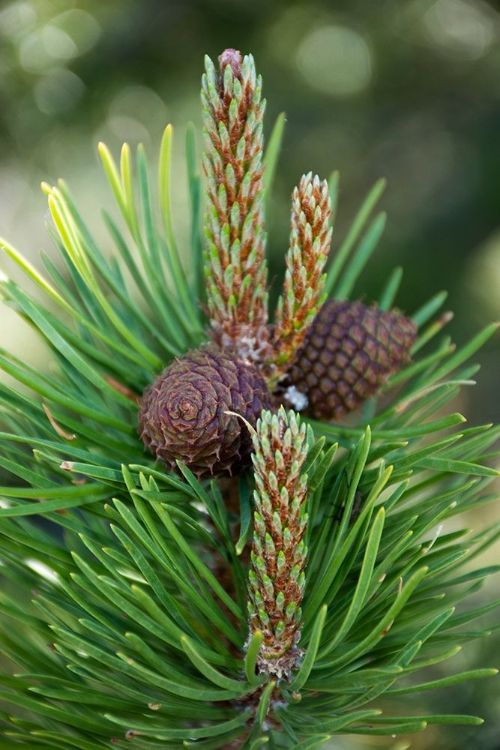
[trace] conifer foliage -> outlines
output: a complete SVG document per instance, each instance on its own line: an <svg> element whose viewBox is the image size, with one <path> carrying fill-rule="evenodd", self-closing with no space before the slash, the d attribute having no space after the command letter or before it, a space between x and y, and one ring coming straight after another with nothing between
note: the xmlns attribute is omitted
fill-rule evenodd
<svg viewBox="0 0 500 750"><path fill-rule="evenodd" d="M475 669L432 680L424 669L453 657L466 641L489 633L482 619L471 631L468 624L494 610L500 599L474 606L462 604L498 567L474 568L473 559L500 537L499 525L477 533L450 522L458 513L498 500L493 486L499 426L465 426L465 418L448 407L461 388L472 385L477 366L469 361L497 328L492 324L459 349L441 332L450 316L439 312L447 296L440 292L408 316L394 308L402 271L394 270L372 306L355 299L364 269L382 234L384 214L371 218L383 183L370 190L342 244L328 256L338 197L338 176L303 175L292 196L291 233L283 288L273 323L268 308L265 221L284 122L279 118L264 150L262 84L252 57L226 49L217 66L207 59L202 88L204 135L203 178L199 172L193 127L187 129L185 142L192 221L190 247L177 247L170 206L172 128L167 126L160 148L158 189L152 188L146 152L124 145L118 165L102 143L98 151L118 209L104 215L113 251L99 247L64 182L45 186L58 262L43 255L43 271L29 264L6 240L2 251L40 288L38 295L2 276L2 297L47 342L51 357L45 372L2 350L0 366L10 379L0 382L0 466L9 479L0 490L0 652L0 732L2 750L20 747L89 750L100 748L299 748L323 747L334 734L394 736L424 730L429 723L480 724L481 718L465 715L419 715L412 694L495 674L495 669Z"/></svg>

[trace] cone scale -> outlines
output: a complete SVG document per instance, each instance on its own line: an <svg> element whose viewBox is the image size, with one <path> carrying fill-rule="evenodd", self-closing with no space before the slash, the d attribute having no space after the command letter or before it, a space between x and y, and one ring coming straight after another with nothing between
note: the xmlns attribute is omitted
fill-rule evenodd
<svg viewBox="0 0 500 750"><path fill-rule="evenodd" d="M397 311L384 312L374 305L367 307L361 302L327 300L315 318L288 374L286 396L296 399L301 396L304 412L317 419L337 419L357 408L366 400L374 396L386 382L388 378L410 360L410 350L416 338L416 326L411 320Z"/></svg>

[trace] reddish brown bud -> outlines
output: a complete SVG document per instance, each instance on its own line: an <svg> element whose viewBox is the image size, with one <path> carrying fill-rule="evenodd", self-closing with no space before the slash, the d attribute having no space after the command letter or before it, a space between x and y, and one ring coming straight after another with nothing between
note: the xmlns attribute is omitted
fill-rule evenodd
<svg viewBox="0 0 500 750"><path fill-rule="evenodd" d="M228 65L231 66L234 77L241 78L242 55L237 49L229 48L225 50L218 58L220 67L221 74L223 75L225 69Z"/></svg>

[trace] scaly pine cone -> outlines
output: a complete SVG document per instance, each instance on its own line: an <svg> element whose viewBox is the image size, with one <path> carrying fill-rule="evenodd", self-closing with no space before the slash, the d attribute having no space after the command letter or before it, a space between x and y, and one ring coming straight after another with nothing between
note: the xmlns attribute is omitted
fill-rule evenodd
<svg viewBox="0 0 500 750"><path fill-rule="evenodd" d="M224 412L230 411L239 414L253 426L262 409L271 407L271 397L259 372L252 364L243 361L230 352L224 352L212 345L191 351L171 363L144 392L139 410L139 433L144 443L156 457L172 468L177 468L176 460L182 461L199 477L237 474L250 463L251 438L242 419Z"/></svg>
<svg viewBox="0 0 500 750"><path fill-rule="evenodd" d="M359 302L328 300L324 304L314 320L288 374L286 399L309 415L317 419L337 419L374 395L392 374L410 359L409 351L415 340L417 328L414 322L396 310L382 311L375 305L368 307Z"/></svg>

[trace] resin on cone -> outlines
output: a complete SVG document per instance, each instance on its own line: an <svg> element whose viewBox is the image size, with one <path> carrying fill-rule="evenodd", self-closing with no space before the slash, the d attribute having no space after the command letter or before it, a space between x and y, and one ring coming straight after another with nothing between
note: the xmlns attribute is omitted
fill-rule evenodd
<svg viewBox="0 0 500 750"><path fill-rule="evenodd" d="M288 403L299 404L305 413L317 419L337 419L356 408L363 402L375 395L388 378L410 360L410 350L415 340L417 328L414 322L396 310L382 311L375 305L368 307L359 302L328 300L324 304L314 320L288 374L285 396Z"/></svg>
<svg viewBox="0 0 500 750"><path fill-rule="evenodd" d="M139 413L139 433L146 447L167 466L176 469L178 459L199 477L237 474L250 463L251 439L244 421L226 412L234 412L254 426L263 408L271 408L271 398L263 378L253 364L243 361L230 352L222 351L214 346L206 346L189 352L169 365L146 390L141 401Z"/></svg>

